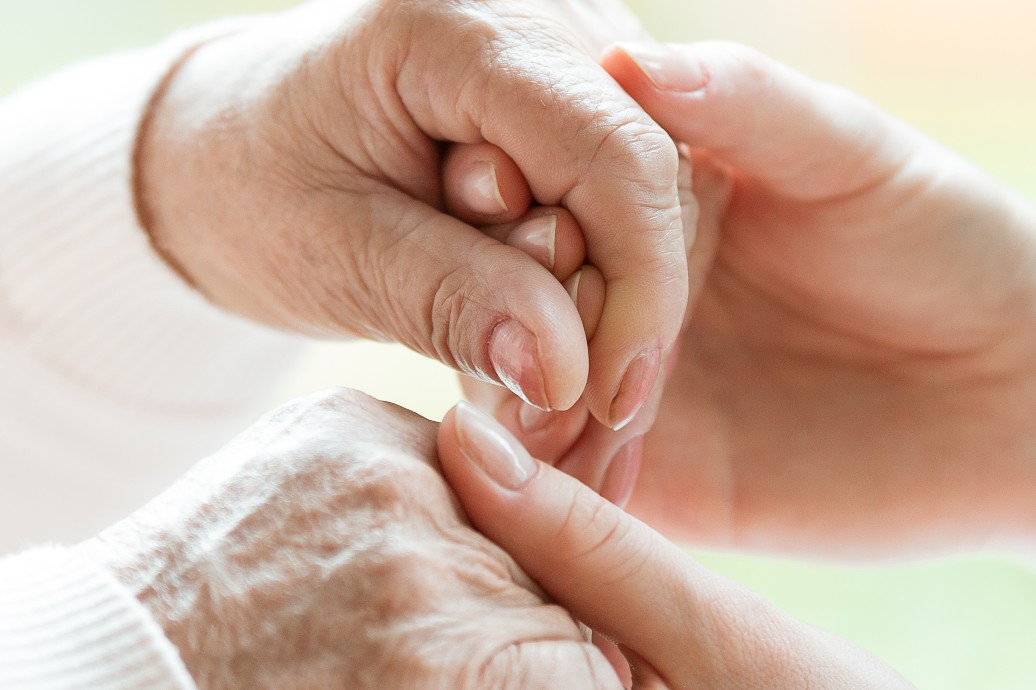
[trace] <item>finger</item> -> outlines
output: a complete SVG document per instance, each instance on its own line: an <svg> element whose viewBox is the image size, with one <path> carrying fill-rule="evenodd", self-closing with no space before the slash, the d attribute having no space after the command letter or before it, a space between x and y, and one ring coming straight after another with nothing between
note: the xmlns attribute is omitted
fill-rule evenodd
<svg viewBox="0 0 1036 690"><path fill-rule="evenodd" d="M467 399L496 418L536 457L553 464L571 451L573 445L588 428L600 428L611 433L623 433L622 439L629 440L635 436L625 432L612 432L593 420L584 404L578 403L567 410L544 411L528 404L500 387L488 385L470 377L462 377L461 385ZM564 283L578 311L588 340L592 338L603 307L605 286L603 277L593 266L584 266ZM609 500L624 501L628 496L625 483L614 481L608 482ZM606 460L612 458L622 443L608 446ZM603 485L594 485L595 490L601 490ZM606 469L601 471L602 478L608 473ZM632 477L627 473L626 481Z"/></svg>
<svg viewBox="0 0 1036 690"><path fill-rule="evenodd" d="M625 507L635 488L643 453L643 436L654 423L666 380L674 367L680 344L678 340L667 354L662 376L658 379L649 399L629 425L617 432L597 423L590 423L578 439L566 450L561 458L552 458L551 464L575 477L620 507ZM678 179L689 271L691 278L689 316L710 269L718 245L720 224L731 196L732 180L725 168L705 152L695 153L683 146ZM580 313L585 325L585 311L581 308Z"/></svg>
<svg viewBox="0 0 1036 690"><path fill-rule="evenodd" d="M891 172L909 149L890 141L889 133L903 130L878 109L846 90L817 82L745 46L723 42L707 42L688 45L620 44L607 51L601 64L675 138L697 147L707 148L748 175L768 185L776 191L797 198L820 199L868 187ZM853 166L844 165L845 160L853 160Z"/></svg>
<svg viewBox="0 0 1036 690"><path fill-rule="evenodd" d="M551 464L579 481L609 501L622 508L626 506L633 494L643 459L643 435L654 420L655 411L650 401L632 423L622 430L615 431L594 421L588 423L579 438L569 446L561 457Z"/></svg>
<svg viewBox="0 0 1036 690"><path fill-rule="evenodd" d="M632 690L669 690L669 688L655 669L640 655L628 647L620 646L620 651L627 660L630 668Z"/></svg>
<svg viewBox="0 0 1036 690"><path fill-rule="evenodd" d="M565 281L564 285L577 309L587 340L593 339L596 334L602 315L605 306L606 288L605 278L595 266L585 265Z"/></svg>
<svg viewBox="0 0 1036 690"><path fill-rule="evenodd" d="M561 207L536 207L519 219L509 223L482 226L481 230L488 236L524 252L553 274L558 280L565 281L571 278L573 274L584 262L586 249L582 233L571 213Z"/></svg>
<svg viewBox="0 0 1036 690"><path fill-rule="evenodd" d="M543 411L526 403L503 388L469 377L461 376L461 386L465 396L470 402L495 418L520 440L529 451L546 462L553 463L563 456L583 432L591 418L585 406L578 402L567 410Z"/></svg>
<svg viewBox="0 0 1036 690"><path fill-rule="evenodd" d="M623 426L644 402L659 371L661 352L674 342L687 300L687 277L676 185L677 155L671 139L604 71L551 21L532 21L507 1L465 5L464 35L456 34L450 4L431 3L422 19L421 36L457 35L452 54L476 49L478 59L451 61L456 73L437 76L463 86L449 97L428 88L428 62L419 56L443 54L440 38L426 46L412 46L395 79L397 90L419 129L432 139L459 142L490 141L508 154L523 172L535 199L543 205L563 205L574 213L586 237L588 262L599 268L607 284L604 310L590 349L589 377L584 396L593 415L611 427ZM501 29L501 19L510 20L523 31L510 33Z"/></svg>
<svg viewBox="0 0 1036 690"><path fill-rule="evenodd" d="M692 563L687 555L571 477L533 460L498 424L463 403L445 418L439 432L440 456L443 471L475 526L509 553L554 598L591 627L640 652L665 678L691 678L695 663L708 664L707 650L695 648L695 640L688 638L688 628L695 623L692 612L686 610L696 594L688 585Z"/></svg>
<svg viewBox="0 0 1036 690"><path fill-rule="evenodd" d="M680 185L681 201L684 211L685 228L694 227L693 240L688 249L688 264L690 277L688 318L692 315L718 250L722 226L733 195L734 176L730 168L704 149L686 150L686 155L692 162L692 179Z"/></svg>
<svg viewBox="0 0 1036 690"><path fill-rule="evenodd" d="M358 335L398 341L469 375L504 386L534 406L546 409L565 409L573 404L586 383L587 351L581 320L568 294L555 277L520 250L495 241L474 228L411 199L395 189L383 187L376 192L328 200L327 216L342 214L374 229L360 248L348 236L328 230L308 242L325 248L320 259L306 269L320 284L343 286L327 304L330 333L338 323L357 323ZM355 279L342 281L343 268L356 274Z"/></svg>
<svg viewBox="0 0 1036 690"><path fill-rule="evenodd" d="M904 688L910 685L872 657L833 636L789 618L746 589L701 567L686 553L573 478L534 459L500 425L463 402L447 415L438 431L440 467L476 528L507 551L542 588L576 617L642 657L642 678L651 684L678 687L735 687L747 690L800 687L847 687Z"/></svg>
<svg viewBox="0 0 1036 690"><path fill-rule="evenodd" d="M500 148L486 142L449 146L442 159L442 178L444 202L447 212L472 225L483 225L517 220L528 211L532 200L531 192L523 174L514 161Z"/></svg>
<svg viewBox="0 0 1036 690"><path fill-rule="evenodd" d="M604 657L610 663L623 687L627 690L631 690L633 681L632 677L630 664L616 643L600 633L593 632L591 638L593 643L601 652Z"/></svg>

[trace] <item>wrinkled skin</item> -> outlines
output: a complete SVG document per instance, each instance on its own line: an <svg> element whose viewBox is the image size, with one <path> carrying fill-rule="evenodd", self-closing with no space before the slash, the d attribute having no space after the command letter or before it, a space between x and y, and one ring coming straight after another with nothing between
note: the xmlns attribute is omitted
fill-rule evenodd
<svg viewBox="0 0 1036 690"><path fill-rule="evenodd" d="M180 652L188 669L202 690L373 688L455 689L512 688L622 688L611 666L563 609L545 602L545 596L503 551L473 530L439 472L435 443L437 425L403 409L352 391L338 390L311 395L272 412L144 508L86 545L139 597Z"/></svg>
<svg viewBox="0 0 1036 690"><path fill-rule="evenodd" d="M196 49L172 75L143 128L138 155L138 200L146 226L161 254L210 300L229 310L274 326L325 337L356 336L399 342L475 377L507 386L542 408L566 409L584 394L590 409L604 424L629 412L644 396L630 395L612 410L631 360L670 346L688 296L676 184L677 154L670 139L596 62L605 41L641 35L638 23L618 2L583 0L373 0L364 3L316 2L253 21ZM519 164L539 205L566 208L584 229L589 255L610 286L597 338L588 346L577 314L561 285L528 256L443 212L440 157L443 142L493 142ZM488 222L514 221L518 214L502 208Z"/></svg>

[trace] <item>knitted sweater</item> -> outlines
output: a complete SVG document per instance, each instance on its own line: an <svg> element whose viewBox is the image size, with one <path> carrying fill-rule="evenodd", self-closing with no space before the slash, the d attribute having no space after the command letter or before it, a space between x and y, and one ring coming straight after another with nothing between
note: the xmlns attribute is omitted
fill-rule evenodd
<svg viewBox="0 0 1036 690"><path fill-rule="evenodd" d="M0 101L0 382L0 555L46 541L76 542L131 512L261 413L276 378L300 349L300 342L219 311L183 283L153 252L135 217L131 189L133 147L142 112L161 79L189 47L234 27L225 22L179 36L148 50L109 57L74 67ZM77 550L49 546L0 558L0 687L5 690L87 688L91 690L193 688L176 652L141 605L100 568Z"/></svg>

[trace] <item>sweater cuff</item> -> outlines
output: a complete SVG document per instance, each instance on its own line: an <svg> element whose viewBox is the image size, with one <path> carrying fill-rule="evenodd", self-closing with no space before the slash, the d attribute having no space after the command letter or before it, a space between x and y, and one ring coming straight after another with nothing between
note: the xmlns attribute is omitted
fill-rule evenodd
<svg viewBox="0 0 1036 690"><path fill-rule="evenodd" d="M67 379L100 394L152 409L189 410L251 403L270 389L270 373L279 372L298 351L301 341L219 310L179 278L154 252L136 217L132 195L132 158L140 122L153 93L167 73L189 49L263 19L253 18L221 22L180 34L151 49L106 57L73 67L12 95L0 105L0 326L40 362Z"/></svg>
<svg viewBox="0 0 1036 690"><path fill-rule="evenodd" d="M41 548L0 560L0 687L11 690L196 690L177 652L142 605L117 583L114 577L71 548Z"/></svg>

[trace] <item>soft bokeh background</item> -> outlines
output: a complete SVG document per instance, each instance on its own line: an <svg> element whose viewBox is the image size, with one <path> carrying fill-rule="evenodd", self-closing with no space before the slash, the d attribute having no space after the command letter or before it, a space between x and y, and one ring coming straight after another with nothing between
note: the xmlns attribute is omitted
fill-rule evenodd
<svg viewBox="0 0 1036 690"><path fill-rule="evenodd" d="M1036 6L1029 0L731 0L719 3L694 0L630 0L649 28L666 41L721 38L747 42L811 74L855 88L975 161L1006 182L1036 196L1036 137L1031 128L1036 119ZM879 568L845 568L703 553L706 563L760 591L796 615L852 639L893 664L922 688L1030 690L1036 687L1036 572L1012 561L989 556ZM63 64L95 54L156 40L173 29L227 14L275 10L295 3L277 0L0 0L0 95ZM349 385L438 419L460 394L452 376L440 367L394 347L354 344L319 346L277 394L278 399L333 384Z"/></svg>

